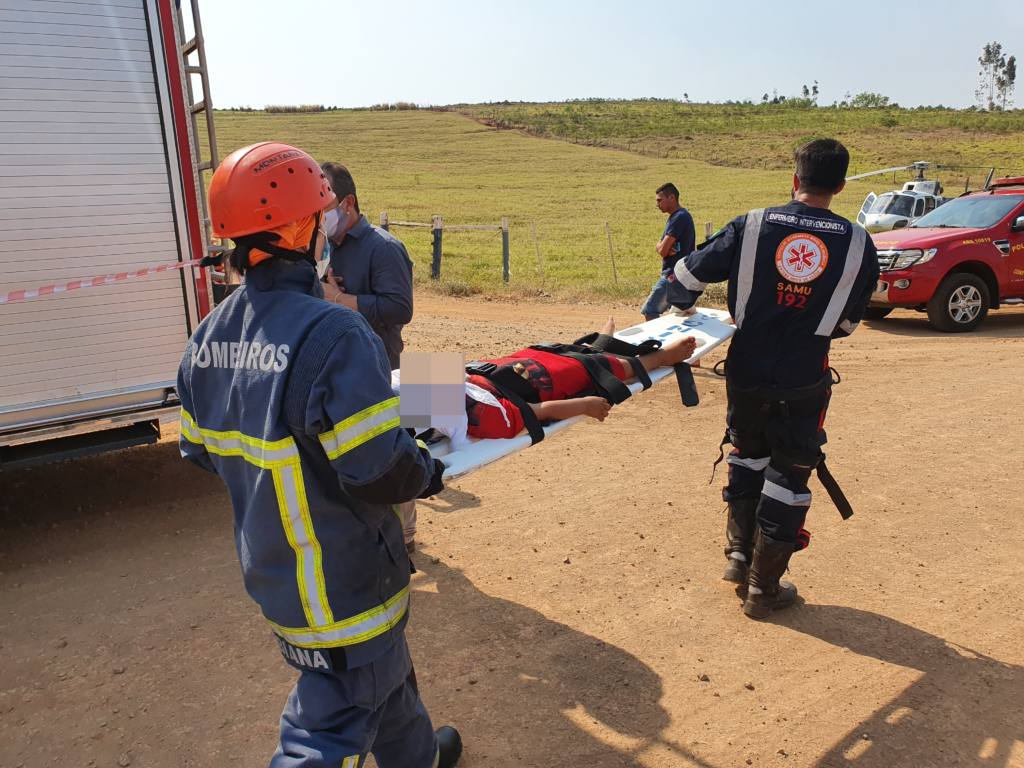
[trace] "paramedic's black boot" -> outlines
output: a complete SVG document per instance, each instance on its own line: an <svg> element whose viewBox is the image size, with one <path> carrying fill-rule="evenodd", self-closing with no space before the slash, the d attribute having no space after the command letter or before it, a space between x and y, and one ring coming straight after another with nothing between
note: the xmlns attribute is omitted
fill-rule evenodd
<svg viewBox="0 0 1024 768"><path fill-rule="evenodd" d="M726 534L727 544L724 551L729 562L722 576L723 580L745 587L753 552L756 527L756 511L760 499L739 499L729 501Z"/></svg>
<svg viewBox="0 0 1024 768"><path fill-rule="evenodd" d="M462 754L462 741L459 732L451 726L441 726L435 733L437 739L439 756L436 768L454 768Z"/></svg>
<svg viewBox="0 0 1024 768"><path fill-rule="evenodd" d="M749 617L755 619L765 619L775 610L790 606L796 601L797 590L794 585L781 579L796 548L795 544L774 540L758 529L753 557L748 580L748 594L743 606L744 613Z"/></svg>

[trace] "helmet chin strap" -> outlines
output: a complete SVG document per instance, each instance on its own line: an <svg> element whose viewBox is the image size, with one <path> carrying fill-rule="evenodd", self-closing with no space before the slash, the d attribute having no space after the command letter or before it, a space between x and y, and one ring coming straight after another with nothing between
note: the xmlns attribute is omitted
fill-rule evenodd
<svg viewBox="0 0 1024 768"><path fill-rule="evenodd" d="M233 250L225 252L224 257L226 263L232 253L237 255L244 266L249 269L249 253L253 250L259 250L272 256L295 262L305 261L316 267L315 248L319 231L322 212L316 212L310 241L306 250L296 250L283 248L275 244L279 237L270 232L261 232L233 238L236 246Z"/></svg>

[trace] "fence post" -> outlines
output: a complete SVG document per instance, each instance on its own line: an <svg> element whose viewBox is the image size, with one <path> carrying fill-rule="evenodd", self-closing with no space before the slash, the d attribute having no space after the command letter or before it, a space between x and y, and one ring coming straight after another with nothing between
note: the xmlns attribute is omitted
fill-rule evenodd
<svg viewBox="0 0 1024 768"><path fill-rule="evenodd" d="M387 211L382 211L380 215L380 227L385 230L389 230L389 217Z"/></svg>
<svg viewBox="0 0 1024 768"><path fill-rule="evenodd" d="M607 237L608 249L613 275L614 282L617 286L618 282L617 271L615 263L613 248L611 231L609 222L605 222L605 228Z"/></svg>
<svg viewBox="0 0 1024 768"><path fill-rule="evenodd" d="M509 221L508 217L502 217L501 221L502 241L502 255L503 281L508 284L510 276L510 256L509 233Z"/></svg>
<svg viewBox="0 0 1024 768"><path fill-rule="evenodd" d="M537 234L535 222L531 221L531 232L535 248L538 273L540 274L543 283L544 277L544 272L540 246Z"/></svg>
<svg viewBox="0 0 1024 768"><path fill-rule="evenodd" d="M712 222L705 222L705 240L709 240L713 233L713 226Z"/></svg>
<svg viewBox="0 0 1024 768"><path fill-rule="evenodd" d="M433 243L431 273L431 278L435 280L440 279L441 271L443 222L441 215L434 215L432 218Z"/></svg>

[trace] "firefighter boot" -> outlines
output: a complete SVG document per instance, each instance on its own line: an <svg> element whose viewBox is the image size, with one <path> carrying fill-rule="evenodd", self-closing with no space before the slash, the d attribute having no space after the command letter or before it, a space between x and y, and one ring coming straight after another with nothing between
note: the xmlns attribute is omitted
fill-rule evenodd
<svg viewBox="0 0 1024 768"><path fill-rule="evenodd" d="M438 744L438 756L437 768L455 768L462 753L462 741L459 732L451 726L441 726L435 733Z"/></svg>
<svg viewBox="0 0 1024 768"><path fill-rule="evenodd" d="M780 579L786 571L790 559L795 550L795 544L774 540L758 529L748 583L748 594L743 606L743 611L748 617L759 620L767 618L773 610L787 607L795 602L798 592L794 585Z"/></svg>
<svg viewBox="0 0 1024 768"><path fill-rule="evenodd" d="M722 576L723 580L743 586L747 583L749 567L753 553L756 524L756 510L760 499L737 499L729 501L726 534L727 544L725 548L725 554L728 560L728 564Z"/></svg>

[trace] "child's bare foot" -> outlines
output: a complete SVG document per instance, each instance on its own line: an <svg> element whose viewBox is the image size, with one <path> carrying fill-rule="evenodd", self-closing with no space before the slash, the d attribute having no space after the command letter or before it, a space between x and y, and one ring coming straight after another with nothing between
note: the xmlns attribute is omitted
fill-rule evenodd
<svg viewBox="0 0 1024 768"><path fill-rule="evenodd" d="M610 411L611 406L608 401L603 398L596 396L589 396L580 399L583 407L583 414L602 422L604 421Z"/></svg>
<svg viewBox="0 0 1024 768"><path fill-rule="evenodd" d="M609 317L603 327L601 328L600 333L609 336L614 334L616 329L615 322L613 317Z"/></svg>
<svg viewBox="0 0 1024 768"><path fill-rule="evenodd" d="M665 355L665 365L674 365L682 362L690 358L694 353L697 347L697 342L695 338L691 336L673 341L662 348L661 352Z"/></svg>

